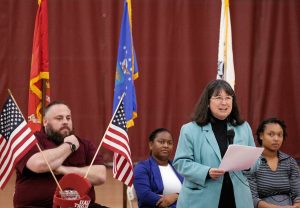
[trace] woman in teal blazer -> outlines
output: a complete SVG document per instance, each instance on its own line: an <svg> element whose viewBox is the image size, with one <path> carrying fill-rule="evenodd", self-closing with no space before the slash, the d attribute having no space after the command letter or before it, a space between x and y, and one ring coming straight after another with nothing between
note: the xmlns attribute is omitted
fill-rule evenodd
<svg viewBox="0 0 300 208"><path fill-rule="evenodd" d="M240 118L239 112L234 91L226 81L220 80L214 80L205 88L197 104L192 118L192 122L186 124L182 127L173 165L184 178L184 182L177 202L177 208L247 208L253 208L252 197L248 182L246 178L241 171L227 172L218 168L227 148L230 143L238 144L242 145L255 146L251 129L248 123L244 121ZM227 135L234 130L234 135Z"/></svg>

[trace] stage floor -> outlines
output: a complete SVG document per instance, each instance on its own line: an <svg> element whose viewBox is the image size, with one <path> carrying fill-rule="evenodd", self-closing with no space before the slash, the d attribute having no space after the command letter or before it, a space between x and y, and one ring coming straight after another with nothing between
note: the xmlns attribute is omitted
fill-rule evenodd
<svg viewBox="0 0 300 208"><path fill-rule="evenodd" d="M96 186L95 188L96 192L96 201L101 204L107 206L111 208L122 208L123 206L123 184L112 177L112 169L108 168L107 171L107 180L105 184L100 186ZM1 207L9 208L13 208L13 196L15 180L15 174L14 174L6 186L4 190L0 190L0 201ZM136 202L135 201L134 208L138 207ZM130 208L129 204L127 207Z"/></svg>

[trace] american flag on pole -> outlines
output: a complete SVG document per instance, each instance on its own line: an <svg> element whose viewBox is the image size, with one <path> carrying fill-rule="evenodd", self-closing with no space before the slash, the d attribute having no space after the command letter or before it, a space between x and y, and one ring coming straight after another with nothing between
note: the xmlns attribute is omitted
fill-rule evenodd
<svg viewBox="0 0 300 208"><path fill-rule="evenodd" d="M2 190L8 181L10 177L13 172L15 164L36 144L36 139L32 131L29 127L11 95L10 95L6 101L1 112L0 117L0 186Z"/></svg>
<svg viewBox="0 0 300 208"><path fill-rule="evenodd" d="M133 182L133 166L131 158L131 153L129 145L129 140L127 132L125 113L124 105L123 100L124 96L123 95L110 123L103 140L103 146L108 149L114 152L113 167L113 176L120 181L127 185L131 186Z"/></svg>
<svg viewBox="0 0 300 208"><path fill-rule="evenodd" d="M221 0L222 4L220 22L219 46L218 51L218 56L217 79L222 79L227 81L231 86L234 90L235 80L235 75L233 58L232 43L231 24L230 15L229 4L229 0Z"/></svg>
<svg viewBox="0 0 300 208"><path fill-rule="evenodd" d="M114 94L113 109L114 114L112 123L110 124L108 132L105 136L103 144L104 146L114 152L113 163L113 176L120 181L129 186L131 186L133 181L133 166L131 158L131 153L129 144L129 140L127 132L127 128L134 126L134 120L137 116L137 109L135 89L134 84L134 80L138 78L138 69L135 52L133 44L131 16L131 0L124 0L124 10L122 20L119 44L116 70ZM116 120L124 122L124 126L115 122Z"/></svg>

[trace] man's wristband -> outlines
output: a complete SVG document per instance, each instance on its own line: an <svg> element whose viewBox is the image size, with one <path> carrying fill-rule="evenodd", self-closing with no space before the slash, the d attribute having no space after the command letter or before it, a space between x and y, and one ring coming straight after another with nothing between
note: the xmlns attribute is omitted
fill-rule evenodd
<svg viewBox="0 0 300 208"><path fill-rule="evenodd" d="M70 146L71 151L74 152L75 152L77 148L76 145L70 142L63 142L69 144Z"/></svg>

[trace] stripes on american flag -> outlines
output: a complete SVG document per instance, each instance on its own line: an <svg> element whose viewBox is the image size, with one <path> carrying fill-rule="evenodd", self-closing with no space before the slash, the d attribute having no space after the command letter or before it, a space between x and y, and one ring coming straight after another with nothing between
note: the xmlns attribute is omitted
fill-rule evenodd
<svg viewBox="0 0 300 208"><path fill-rule="evenodd" d="M9 96L4 105L0 115L0 177L0 188L3 189L10 178L13 172L16 163L36 144L36 139L28 125L24 119L16 104L11 96Z"/></svg>
<svg viewBox="0 0 300 208"><path fill-rule="evenodd" d="M129 145L129 140L127 132L123 98L122 98L118 107L107 130L103 140L103 146L108 149L114 152L113 165L113 176L118 180L129 186L131 186L133 182L133 166L131 158L131 153Z"/></svg>

